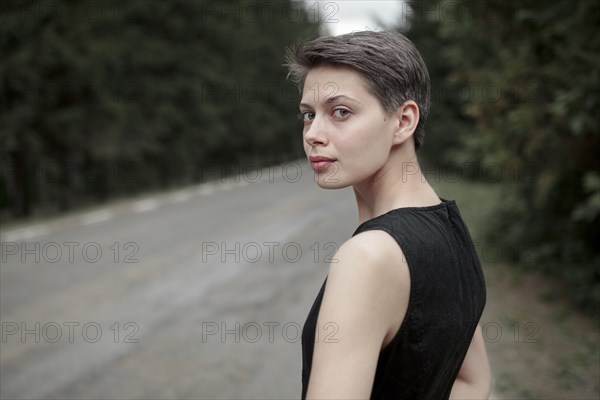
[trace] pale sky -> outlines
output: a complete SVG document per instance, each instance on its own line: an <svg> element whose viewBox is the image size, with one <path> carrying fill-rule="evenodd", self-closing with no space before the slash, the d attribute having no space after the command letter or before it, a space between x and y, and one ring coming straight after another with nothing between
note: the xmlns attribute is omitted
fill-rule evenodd
<svg viewBox="0 0 600 400"><path fill-rule="evenodd" d="M381 30L384 29L377 24L378 18L385 26L396 26L402 21L402 14L407 6L402 0L305 0L306 7L311 17L318 15L323 21L324 25L333 35L337 35L354 31L365 30Z"/></svg>

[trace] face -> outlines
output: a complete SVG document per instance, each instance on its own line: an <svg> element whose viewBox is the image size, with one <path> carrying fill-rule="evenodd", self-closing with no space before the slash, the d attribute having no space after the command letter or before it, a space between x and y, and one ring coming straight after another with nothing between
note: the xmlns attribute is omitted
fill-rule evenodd
<svg viewBox="0 0 600 400"><path fill-rule="evenodd" d="M351 68L332 66L319 66L309 71L305 81L300 108L303 124L304 148L314 170L317 183L324 188L340 188L360 184L381 170L388 159L394 140L394 135L398 130L398 119L395 115L387 116L377 98L370 94L361 75Z"/></svg>

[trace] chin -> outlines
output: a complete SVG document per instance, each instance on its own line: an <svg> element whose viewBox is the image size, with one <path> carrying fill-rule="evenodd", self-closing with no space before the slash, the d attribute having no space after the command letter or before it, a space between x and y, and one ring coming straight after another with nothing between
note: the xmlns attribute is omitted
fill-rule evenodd
<svg viewBox="0 0 600 400"><path fill-rule="evenodd" d="M352 184L334 175L325 173L314 173L314 179L317 184L320 188L327 189L339 189L346 188Z"/></svg>

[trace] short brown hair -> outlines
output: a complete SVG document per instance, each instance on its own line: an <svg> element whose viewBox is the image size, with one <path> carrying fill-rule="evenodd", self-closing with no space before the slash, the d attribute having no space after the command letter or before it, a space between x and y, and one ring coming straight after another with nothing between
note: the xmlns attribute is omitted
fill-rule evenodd
<svg viewBox="0 0 600 400"><path fill-rule="evenodd" d="M289 48L285 66L289 69L288 77L298 84L301 91L309 70L320 65L338 65L351 67L362 75L370 92L377 98L387 114L391 114L408 100L413 100L419 106L420 118L414 136L415 150L420 149L424 139L424 125L429 111L430 99L430 78L425 64L419 52L411 41L405 36L397 32L387 31L382 32L362 31L336 36L323 37Z"/></svg>

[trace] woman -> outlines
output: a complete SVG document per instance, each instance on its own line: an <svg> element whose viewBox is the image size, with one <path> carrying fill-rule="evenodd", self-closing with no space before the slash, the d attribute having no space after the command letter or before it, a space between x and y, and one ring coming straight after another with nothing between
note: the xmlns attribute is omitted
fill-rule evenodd
<svg viewBox="0 0 600 400"><path fill-rule="evenodd" d="M416 153L423 143L425 121L429 106L429 75L420 54L407 38L397 33L368 31L317 39L290 50L287 61L289 74L302 90L300 113L303 124L304 147L320 187L330 189L352 186L355 194L360 224L350 239L340 246L304 326L302 342L303 354L303 398L326 399L407 399L488 398L491 378L483 337L478 324L485 304L485 284L479 261L470 237L454 201L440 199L420 172Z"/></svg>

